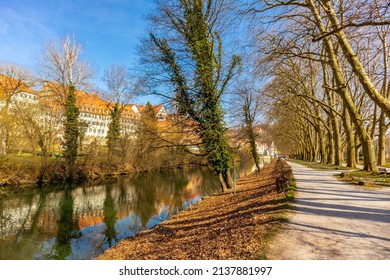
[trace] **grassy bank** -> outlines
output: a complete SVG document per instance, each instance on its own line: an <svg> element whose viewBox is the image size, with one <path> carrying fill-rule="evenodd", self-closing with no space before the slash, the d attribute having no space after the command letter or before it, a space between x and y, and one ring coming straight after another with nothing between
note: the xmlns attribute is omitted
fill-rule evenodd
<svg viewBox="0 0 390 280"><path fill-rule="evenodd" d="M338 175L336 176L340 179L347 182L368 187L390 187L390 175L388 174L381 174L369 171L358 170L358 171L345 172Z"/></svg>
<svg viewBox="0 0 390 280"><path fill-rule="evenodd" d="M382 174L369 171L359 170L354 169L350 168L330 165L314 162L309 162L301 160L290 160L290 161L304 165L315 169L334 170L351 170L349 171L345 171L335 176L341 180L354 184L369 187L373 187L378 186L376 187L390 186L390 174ZM382 167L390 167L386 165Z"/></svg>
<svg viewBox="0 0 390 280"><path fill-rule="evenodd" d="M279 160L271 163L265 169L258 173L253 173L237 181L237 191L235 195L232 191L207 197L195 205L153 228L139 233L133 238L126 239L104 253L97 259L265 259L268 243L277 232L281 225L287 218L287 210L293 196L292 189L289 194L289 200L283 193L276 190L275 180L290 168L285 162ZM277 162L282 163L283 169L278 166Z"/></svg>

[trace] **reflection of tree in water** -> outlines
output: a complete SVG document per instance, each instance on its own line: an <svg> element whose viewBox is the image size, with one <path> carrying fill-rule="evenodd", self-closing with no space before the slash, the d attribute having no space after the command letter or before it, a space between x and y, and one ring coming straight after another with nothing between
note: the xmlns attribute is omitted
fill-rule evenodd
<svg viewBox="0 0 390 280"><path fill-rule="evenodd" d="M11 219L10 214L4 213L3 206L3 202L0 198L0 242L3 238L3 236L5 236L7 230L10 225Z"/></svg>
<svg viewBox="0 0 390 280"><path fill-rule="evenodd" d="M142 226L146 226L147 223L152 215L156 214L157 211L155 201L156 203L156 194L155 187L158 182L157 178L153 176L149 176L149 174L144 174L133 179L129 182L134 186L135 193L134 197L135 201L134 206L134 212L140 219Z"/></svg>
<svg viewBox="0 0 390 280"><path fill-rule="evenodd" d="M220 190L220 183L218 178L210 169L206 167L202 167L202 168L190 170L189 173L202 179L198 187L200 195L201 194L206 195Z"/></svg>
<svg viewBox="0 0 390 280"><path fill-rule="evenodd" d="M3 202L0 198L0 249L1 247L0 254L0 259L5 259L9 258L10 249L10 245L14 245L8 243L5 237L8 233L9 229L12 225L12 219L11 214L10 214L3 210L4 209Z"/></svg>
<svg viewBox="0 0 390 280"><path fill-rule="evenodd" d="M117 202L117 210L118 212L123 214L125 211L128 215L130 212L132 201L132 197L130 196L132 193L131 189L134 187L129 184L129 178L119 177L116 182L109 185L112 185L114 189L119 189L119 194L116 204Z"/></svg>
<svg viewBox="0 0 390 280"><path fill-rule="evenodd" d="M104 201L103 208L104 222L106 226L104 233L106 235L106 239L109 245L109 247L112 247L117 241L115 226L117 219L117 214L116 205L111 193L112 189L112 185L108 184L107 186L106 184L106 197ZM114 239L115 243L113 244L112 242Z"/></svg>
<svg viewBox="0 0 390 280"><path fill-rule="evenodd" d="M186 199L183 195L182 191L185 186L189 183L189 177L188 172L178 171L180 172L176 172L170 173L168 177L164 177L166 178L167 193L171 194L168 198L169 200L163 202L167 205L169 205L169 212L175 212L182 207Z"/></svg>
<svg viewBox="0 0 390 280"><path fill-rule="evenodd" d="M72 239L81 237L81 233L78 224L78 220L74 218L73 211L74 213L74 202L71 191L70 187L66 187L62 199L59 204L59 215L57 235L55 243L56 254L55 259L64 259L68 256L72 254L71 243Z"/></svg>
<svg viewBox="0 0 390 280"><path fill-rule="evenodd" d="M135 193L134 212L140 219L143 226L145 227L150 219L155 215L159 213L159 207L163 205L169 206L169 212L182 206L184 198L181 195L181 191L188 182L187 176L181 171L179 172L156 172L142 175L130 180L130 184L134 186Z"/></svg>
<svg viewBox="0 0 390 280"><path fill-rule="evenodd" d="M47 193L43 190L39 189L39 199L37 203L33 202L38 192L34 191L28 193L27 197L23 197L21 199L20 203L26 206L22 201L26 198L28 205L28 210L22 219L19 220L18 228L12 239L5 243L1 244L0 259L31 259L39 248L38 244L34 240L35 235L39 235L39 231L38 222L46 203L46 197ZM4 236L7 235L7 231L16 226L12 223L13 221L10 214L4 213L1 199L0 202L0 236ZM32 210L35 209L35 212Z"/></svg>

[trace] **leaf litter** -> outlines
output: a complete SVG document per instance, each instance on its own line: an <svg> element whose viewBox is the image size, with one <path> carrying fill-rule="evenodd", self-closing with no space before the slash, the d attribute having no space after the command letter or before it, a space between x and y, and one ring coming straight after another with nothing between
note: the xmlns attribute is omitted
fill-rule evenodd
<svg viewBox="0 0 390 280"><path fill-rule="evenodd" d="M283 170L291 168L281 159L272 162L264 169L259 172L255 172L243 178L238 181L236 194L231 190L224 193L208 196L186 210L179 213L151 229L139 232L135 237L125 239L102 254L97 259L106 260L123 259L147 260L236 260L265 258L264 251L270 235L283 222L285 210L288 206L288 202L284 194L277 191L275 183Z"/></svg>

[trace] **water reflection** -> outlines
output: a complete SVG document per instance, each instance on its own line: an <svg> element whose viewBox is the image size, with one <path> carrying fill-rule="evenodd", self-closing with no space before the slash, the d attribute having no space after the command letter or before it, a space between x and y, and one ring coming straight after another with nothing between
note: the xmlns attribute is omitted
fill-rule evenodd
<svg viewBox="0 0 390 280"><path fill-rule="evenodd" d="M59 217L57 221L57 233L54 247L56 252L55 259L64 259L72 254L72 250L71 245L72 240L80 238L82 234L79 228L78 217L76 212L74 216L74 202L70 188L71 187L67 187L64 192L63 196L59 203Z"/></svg>
<svg viewBox="0 0 390 280"><path fill-rule="evenodd" d="M195 203L203 196L219 190L219 183L217 178L206 168L197 169L145 174L133 177L123 177L99 183L77 186L57 187L53 186L29 191L0 201L0 259L90 259L95 257L124 238L134 235L141 230L152 227L181 210L186 208ZM240 166L240 176L250 173L252 169L252 163Z"/></svg>
<svg viewBox="0 0 390 280"><path fill-rule="evenodd" d="M37 189L9 198L0 200L0 259L90 259L98 255L121 240L129 236L134 236L139 230L152 227L175 213L199 200L201 196L215 192L219 189L218 179L206 169L189 170L148 174L144 174L134 177L123 177L107 181L103 183L87 185Z"/></svg>
<svg viewBox="0 0 390 280"><path fill-rule="evenodd" d="M107 185L106 188L106 197L104 201L103 208L103 214L104 218L103 221L105 224L106 228L104 232L104 233L106 237L105 242L108 242L108 246L111 247L117 242L116 231L115 226L117 219L117 214L116 205L111 193L112 191L112 185ZM114 241L115 243L112 242Z"/></svg>

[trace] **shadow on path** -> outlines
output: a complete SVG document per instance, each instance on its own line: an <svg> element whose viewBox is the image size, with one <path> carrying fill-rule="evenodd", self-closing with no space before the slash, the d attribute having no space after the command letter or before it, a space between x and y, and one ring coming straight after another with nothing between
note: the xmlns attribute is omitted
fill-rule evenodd
<svg viewBox="0 0 390 280"><path fill-rule="evenodd" d="M308 224L297 223L291 222L291 224L297 226L293 229L296 231L301 231L305 233L312 232L319 232L317 231L329 232L333 234L342 235L346 237L351 237L368 238L377 239L383 241L390 242L390 238L380 237L381 236L376 236L369 234L359 233L351 231L340 230L316 226L306 225Z"/></svg>
<svg viewBox="0 0 390 280"><path fill-rule="evenodd" d="M290 220L271 244L269 254L270 259L390 259L390 188L364 188L337 180L333 175L343 171L316 170L294 163L288 163L292 166L297 188L296 199L291 209L292 214Z"/></svg>

